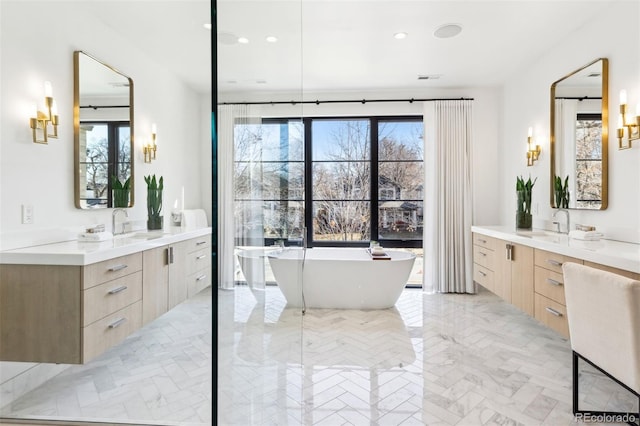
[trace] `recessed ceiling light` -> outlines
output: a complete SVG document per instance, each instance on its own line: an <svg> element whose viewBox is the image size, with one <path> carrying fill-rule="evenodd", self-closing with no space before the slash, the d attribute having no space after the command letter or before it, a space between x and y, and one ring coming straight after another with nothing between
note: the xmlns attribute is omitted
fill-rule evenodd
<svg viewBox="0 0 640 426"><path fill-rule="evenodd" d="M203 25L205 29L210 30L212 29L212 24L210 23L206 23Z"/></svg>
<svg viewBox="0 0 640 426"><path fill-rule="evenodd" d="M462 26L459 24L444 24L437 28L434 32L434 36L438 38L450 38L455 36L459 34L462 30Z"/></svg>
<svg viewBox="0 0 640 426"><path fill-rule="evenodd" d="M249 43L249 39L245 37L238 37L237 41L242 44L246 44Z"/></svg>
<svg viewBox="0 0 640 426"><path fill-rule="evenodd" d="M270 43L274 43L278 41L277 37L273 36L267 36L266 39L266 41Z"/></svg>
<svg viewBox="0 0 640 426"><path fill-rule="evenodd" d="M399 32L394 34L394 38L400 40L400 39L404 39L409 35L405 32Z"/></svg>

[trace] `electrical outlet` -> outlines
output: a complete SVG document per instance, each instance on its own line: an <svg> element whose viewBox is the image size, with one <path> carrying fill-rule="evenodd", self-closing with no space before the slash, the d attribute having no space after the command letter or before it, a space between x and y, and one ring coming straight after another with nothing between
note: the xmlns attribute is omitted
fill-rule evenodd
<svg viewBox="0 0 640 426"><path fill-rule="evenodd" d="M33 224L34 220L33 213L33 206L31 205L22 205L22 224Z"/></svg>

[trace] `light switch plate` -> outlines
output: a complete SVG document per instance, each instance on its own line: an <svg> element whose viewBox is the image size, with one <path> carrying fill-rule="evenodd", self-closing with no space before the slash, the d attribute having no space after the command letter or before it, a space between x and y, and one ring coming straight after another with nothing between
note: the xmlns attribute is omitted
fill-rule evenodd
<svg viewBox="0 0 640 426"><path fill-rule="evenodd" d="M33 206L31 205L22 205L22 224L33 224L34 221L33 216Z"/></svg>

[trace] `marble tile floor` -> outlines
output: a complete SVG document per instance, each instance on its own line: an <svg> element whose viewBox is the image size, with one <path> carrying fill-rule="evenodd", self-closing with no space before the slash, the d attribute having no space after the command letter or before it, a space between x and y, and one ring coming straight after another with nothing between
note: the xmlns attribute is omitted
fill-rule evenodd
<svg viewBox="0 0 640 426"><path fill-rule="evenodd" d="M124 342L84 365L72 366L34 390L0 409L0 417L26 419L33 421L47 419L64 421L140 423L158 425L203 426L212 424L212 293L209 287L131 335Z"/></svg>
<svg viewBox="0 0 640 426"><path fill-rule="evenodd" d="M372 311L309 309L303 317L299 309L287 308L277 287L269 287L255 298L246 286L238 286L235 291L218 291L218 425L390 425L577 425L571 411L571 353L568 341L489 292L483 291L476 295L428 295L417 289L405 289L394 309ZM581 368L581 408L638 410L638 400L589 366Z"/></svg>

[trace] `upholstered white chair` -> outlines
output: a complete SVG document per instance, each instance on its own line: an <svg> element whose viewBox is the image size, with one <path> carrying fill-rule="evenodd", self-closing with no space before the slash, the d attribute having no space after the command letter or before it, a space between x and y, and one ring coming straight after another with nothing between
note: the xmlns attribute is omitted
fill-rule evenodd
<svg viewBox="0 0 640 426"><path fill-rule="evenodd" d="M615 414L626 415L626 421L631 425L638 425L640 420L640 411L632 413L614 413L603 411L583 411L578 408L578 364L580 359L585 360L636 396L640 406L640 282L626 277L575 263L563 263L563 267L566 304L571 346L573 353L573 412L592 415Z"/></svg>

